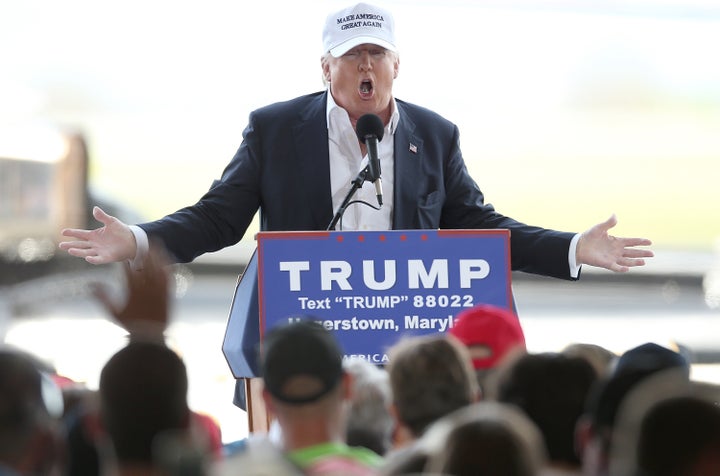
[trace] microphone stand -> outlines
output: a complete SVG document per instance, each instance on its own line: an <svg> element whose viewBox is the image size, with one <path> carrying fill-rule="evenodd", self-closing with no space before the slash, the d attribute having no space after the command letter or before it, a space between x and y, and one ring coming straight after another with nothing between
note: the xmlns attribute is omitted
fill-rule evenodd
<svg viewBox="0 0 720 476"><path fill-rule="evenodd" d="M361 188L366 180L372 180L372 177L368 177L369 171L369 166L367 166L360 171L355 179L351 182L352 186L346 195L342 203L336 212L332 220L328 226L326 231L334 231L337 224L341 218L353 196L359 188Z"/></svg>

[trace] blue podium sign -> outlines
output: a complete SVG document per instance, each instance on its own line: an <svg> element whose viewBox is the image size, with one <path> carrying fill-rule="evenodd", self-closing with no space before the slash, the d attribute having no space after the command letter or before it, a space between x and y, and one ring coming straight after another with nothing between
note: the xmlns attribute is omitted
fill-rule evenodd
<svg viewBox="0 0 720 476"><path fill-rule="evenodd" d="M402 336L419 335L446 331L452 326L457 313L476 304L485 303L512 309L508 230L413 230L409 231L334 232L262 232L258 234L258 291L260 334L276 325L298 319L313 318L335 333L347 357L362 358L381 365L387 361L386 350Z"/></svg>

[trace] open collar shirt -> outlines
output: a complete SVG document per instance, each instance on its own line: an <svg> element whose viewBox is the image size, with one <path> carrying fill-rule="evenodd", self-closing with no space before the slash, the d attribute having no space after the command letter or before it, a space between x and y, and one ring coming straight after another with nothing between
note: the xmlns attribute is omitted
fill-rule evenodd
<svg viewBox="0 0 720 476"><path fill-rule="evenodd" d="M346 110L338 106L328 89L327 100L327 113L332 201L334 211L338 210L359 173L368 163L367 153L363 158L358 138ZM400 116L394 97L391 104L392 110L390 121L385 127L383 139L378 143L378 151L382 180L383 204L379 211L362 203L354 203L349 205L337 227L338 230L388 230L392 228L394 168L394 136ZM353 197L353 201L360 200L378 206L375 188L372 183L366 181Z"/></svg>

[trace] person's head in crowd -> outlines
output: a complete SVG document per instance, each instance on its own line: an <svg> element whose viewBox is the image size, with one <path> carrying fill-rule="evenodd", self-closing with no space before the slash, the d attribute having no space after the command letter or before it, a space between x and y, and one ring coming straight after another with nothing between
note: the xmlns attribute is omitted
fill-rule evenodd
<svg viewBox="0 0 720 476"><path fill-rule="evenodd" d="M69 412L64 415L64 422L67 445L67 475L100 476L102 468L98 446L100 433L98 391L86 389L82 396L78 395Z"/></svg>
<svg viewBox="0 0 720 476"><path fill-rule="evenodd" d="M581 357L586 359L595 368L599 378L605 377L611 370L614 363L618 356L610 350L600 345L588 343L571 343L561 350L562 354L574 357Z"/></svg>
<svg viewBox="0 0 720 476"><path fill-rule="evenodd" d="M623 353L617 360L612 369L612 376L616 376L636 374L648 376L660 371L671 369L680 369L684 371L689 379L690 371L690 363L686 356L682 353L654 343L648 342L630 349Z"/></svg>
<svg viewBox="0 0 720 476"><path fill-rule="evenodd" d="M679 353L654 343L646 343L628 350L619 357L609 376L596 382L588 396L584 413L580 420L576 433L576 440L581 456L584 474L593 475L606 475L609 467L611 442L618 412L625 398L639 383L658 372L673 369L681 373L684 379L689 380L690 365L687 359Z"/></svg>
<svg viewBox="0 0 720 476"><path fill-rule="evenodd" d="M139 469L150 470L163 468L167 464L173 464L171 453L181 451L184 458L191 459L199 449L191 438L191 413L187 403L188 380L185 364L175 352L160 342L136 340L130 342L111 357L102 368L99 382L100 418L103 432L107 437L109 445L100 449L105 464L116 465L119 473Z"/></svg>
<svg viewBox="0 0 720 476"><path fill-rule="evenodd" d="M280 428L281 447L286 457L309 475L327 474L332 470L342 474L365 474L374 471L382 461L379 455L365 447L351 447L346 444L347 407L352 395L352 377L343 368L343 352L333 333L309 318L273 327L266 335L261 346L260 361L264 385L263 398L269 414L274 416Z"/></svg>
<svg viewBox="0 0 720 476"><path fill-rule="evenodd" d="M398 76L400 62L396 46L393 17L387 10L367 3L360 3L328 15L323 32L323 53L321 63L324 83L328 84L334 100L338 105L346 110L353 126L361 115L370 113L378 115L384 124L388 124L392 110L392 90L394 79ZM366 17L362 22L352 19L361 16Z"/></svg>
<svg viewBox="0 0 720 476"><path fill-rule="evenodd" d="M262 343L261 368L264 386L263 395L269 411L276 417L281 429L283 442L287 451L328 441L344 441L346 420L342 405L351 396L351 380L343 368L343 353L334 336L320 325L310 320L302 320L297 322L272 328Z"/></svg>
<svg viewBox="0 0 720 476"><path fill-rule="evenodd" d="M503 360L517 354L524 353L526 349L525 337L517 315L510 311L493 305L480 304L459 313L454 320L454 325L447 331L466 346L470 354L477 378L483 392L489 374L494 371Z"/></svg>
<svg viewBox="0 0 720 476"><path fill-rule="evenodd" d="M453 337L442 334L403 338L390 348L388 353L389 363L387 368L390 378L393 400L392 407L396 422L395 446L400 446L421 436L429 425L440 418L479 399L479 389L467 349Z"/></svg>
<svg viewBox="0 0 720 476"><path fill-rule="evenodd" d="M717 470L698 473L689 470L695 461L704 460L703 466L710 464L712 460L705 459L703 447L720 442L716 439L720 432L717 409L707 414L702 408L706 402L715 407L720 401L720 385L707 382L689 380L685 369L678 367L656 372L644 379L632 388L625 397L618 411L611 441L608 473L614 476L646 476L678 474L720 474Z"/></svg>
<svg viewBox="0 0 720 476"><path fill-rule="evenodd" d="M34 358L20 351L9 348L0 348L0 474L37 475L61 474L65 460L64 446L59 434L57 418L50 414L46 400L53 384L49 376L44 376L38 368Z"/></svg>
<svg viewBox="0 0 720 476"><path fill-rule="evenodd" d="M349 359L344 362L344 369L353 377L352 396L349 409L346 436L347 443L351 446L362 446L372 450L383 456L392 446L393 419L390 410L392 398L388 374L385 370L376 366L365 360L359 359Z"/></svg>
<svg viewBox="0 0 720 476"><path fill-rule="evenodd" d="M428 449L424 446L420 444L420 441L416 441L411 444L389 452L386 456L380 472L381 476L403 476L424 474L425 468L429 459Z"/></svg>
<svg viewBox="0 0 720 476"><path fill-rule="evenodd" d="M581 462L575 448L575 430L578 420L583 413L584 405L591 387L598 378L596 371L588 361L581 357L571 357L558 353L523 354L506 367L501 368L498 372L496 395L498 401L514 405L523 411L540 429L547 451L550 464L562 468L580 468Z"/></svg>
<svg viewBox="0 0 720 476"><path fill-rule="evenodd" d="M637 476L696 476L720 474L720 407L717 402L712 402L693 396L671 397L661 401L648 410L643 419L637 443Z"/></svg>
<svg viewBox="0 0 720 476"><path fill-rule="evenodd" d="M546 460L542 437L537 428L527 416L513 406L497 402L482 401L463 408L443 418L430 427L420 441L420 445L425 447L428 455L424 473L463 476L480 475L535 476L544 468Z"/></svg>

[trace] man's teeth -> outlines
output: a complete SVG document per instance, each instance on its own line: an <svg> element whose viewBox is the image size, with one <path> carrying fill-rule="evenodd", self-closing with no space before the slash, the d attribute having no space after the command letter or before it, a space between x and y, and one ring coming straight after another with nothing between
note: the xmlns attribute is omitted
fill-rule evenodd
<svg viewBox="0 0 720 476"><path fill-rule="evenodd" d="M360 91L364 93L366 93L370 92L371 88L371 84L367 82L363 82L360 86Z"/></svg>

